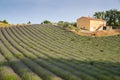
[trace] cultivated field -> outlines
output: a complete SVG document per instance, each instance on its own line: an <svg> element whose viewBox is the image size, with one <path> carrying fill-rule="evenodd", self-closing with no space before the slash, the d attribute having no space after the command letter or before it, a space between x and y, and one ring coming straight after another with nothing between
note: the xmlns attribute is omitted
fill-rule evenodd
<svg viewBox="0 0 120 80"><path fill-rule="evenodd" d="M0 80L120 80L120 35L113 36L107 37L85 37L77 35L69 31L67 31L58 27L50 25L28 25L30 26L6 27L0 27Z"/></svg>

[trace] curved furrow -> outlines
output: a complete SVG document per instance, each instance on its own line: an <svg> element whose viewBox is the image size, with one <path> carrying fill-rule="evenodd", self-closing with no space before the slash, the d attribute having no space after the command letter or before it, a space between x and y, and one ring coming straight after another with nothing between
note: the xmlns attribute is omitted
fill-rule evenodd
<svg viewBox="0 0 120 80"><path fill-rule="evenodd" d="M41 34L36 32L38 31L32 31L34 32L35 32L40 35ZM95 40L99 40L97 37ZM33 28L34 30L35 26L33 26ZM31 29L32 27L30 27L31 32L32 30ZM39 30L43 32L45 31ZM27 30L29 30L28 28ZM54 35L53 33L52 35ZM40 26L39 25L39 27L40 27ZM26 26L26 28L27 28L27 27ZM46 32L46 34L47 34L47 33ZM116 36L116 38L117 38L117 37ZM45 39L44 38L44 40L45 40ZM81 44L80 43L80 45L81 45ZM77 49L77 48L76 47L76 49Z"/></svg>
<svg viewBox="0 0 120 80"><path fill-rule="evenodd" d="M88 53L87 55L89 54L89 51L85 50L88 49L89 50L91 49L90 47L87 48L87 46L84 46L84 50L81 49L80 47L78 49L76 45L78 44L79 46L83 44L78 44L78 43L77 44L71 44L72 41L65 41L65 40L68 40L66 38L63 43L61 43L62 40L52 41L49 40L49 36L46 35L44 36L44 40L47 42L49 41L49 44L55 45L58 48L58 50L60 50L60 51L64 50L63 54L64 53L63 56L66 53L76 57L77 58L78 57L78 60L81 59L82 56L84 56L85 54L83 55L82 53L84 52L84 53ZM41 34L40 32L43 32L47 34L47 32L48 32L48 35L53 32L49 32L49 30L48 31L40 30L40 29L36 29L36 31L34 30L34 26L33 27L30 27L30 29L29 29L29 27L26 27L27 28L27 30L30 30L36 33L35 36L36 34ZM67 46L67 48L66 48L66 42L68 42L69 44L71 44L70 46ZM56 34L54 34L54 33L52 34L53 35L53 38L55 37L55 38L58 38L56 37ZM61 38L61 36L57 36ZM45 27L45 30L46 30L46 27ZM71 46L72 48L69 48ZM80 55L80 56L77 56L77 55ZM84 57L85 59L88 59ZM39 33L37 33L38 31ZM59 35L58 33L57 35ZM56 44L55 42L57 42ZM31 28L33 28L31 29ZM75 43L75 41L74 42ZM60 47L60 46L62 46ZM82 47L83 48L83 46ZM67 51L65 52L65 51ZM39 26L40 27L40 26ZM35 27L36 28L36 27ZM66 34L67 35L67 34ZM51 35L50 36L51 36ZM47 36L47 37L46 36ZM48 38L47 37L48 37ZM70 42L70 43L69 42ZM75 45L75 46L74 45ZM82 54L82 55L81 55Z"/></svg>
<svg viewBox="0 0 120 80"><path fill-rule="evenodd" d="M48 71L46 70L48 69L45 69L39 65L37 64L35 64L37 63L30 60L28 61L28 59L25 57L23 58L23 62L25 62L26 66L27 65L35 72L39 75L45 80L63 80L61 79L60 78L56 76L52 73ZM24 46L21 47L25 48L26 49L26 51L29 46L25 45L24 42L23 41L21 42L18 37L17 39L15 35L16 34L18 33L13 34L9 29L6 29L6 30L13 40L17 42L19 45L23 44ZM20 53L20 52L16 50L17 53ZM26 63L25 59L26 61L27 59L27 62L30 62L28 63ZM35 51L32 49L34 51L29 51L31 52ZM15 54L16 54L16 53L12 52ZM38 54L40 54L39 52ZM19 36L20 36L20 35L19 34ZM23 53L21 53L21 54L22 54ZM42 57L43 57L43 56L42 55ZM18 56L18 58L19 58L19 57ZM32 64L32 65L31 66L31 64Z"/></svg>
<svg viewBox="0 0 120 80"><path fill-rule="evenodd" d="M11 42L8 42L6 38L3 36L6 34L2 34L0 31L1 37L2 43L1 41L0 45L2 48L1 52L2 52L5 58L7 58L10 64L14 70L15 72L16 70L16 74L17 73L21 76L22 80L41 80L40 77L37 77L39 76L34 73L24 64L18 59L16 58L10 50L11 50L15 49L9 44Z"/></svg>
<svg viewBox="0 0 120 80"><path fill-rule="evenodd" d="M77 65L78 65L78 64L77 63Z"/></svg>
<svg viewBox="0 0 120 80"><path fill-rule="evenodd" d="M75 34L74 34L70 32L70 36L65 34L63 34L67 31L64 29L57 27L59 26L48 25L50 26L46 25L37 25L36 28L39 29L37 28L42 29L42 27L46 27L46 30L53 31L54 31L55 34L64 35L61 37L68 38L72 38L74 36L75 38ZM60 33L63 32L62 34ZM44 28L43 29L44 31ZM68 32L69 32L69 31L68 30ZM53 35L52 34L52 36L53 36ZM71 35L72 35L72 36L71 37Z"/></svg>
<svg viewBox="0 0 120 80"><path fill-rule="evenodd" d="M30 32L26 33L28 31L22 30L22 29L18 29L21 30L21 32L23 32L26 36L29 37L29 39L31 39L36 42L37 44L39 44L43 46L46 48L50 49L52 51L56 52L56 53L60 53L59 51L61 51L61 53L63 53L63 55L68 56L69 54L65 54L65 52L62 52L62 50L61 49L59 49L56 47L55 46L53 47L53 45L50 45L48 42L45 42L46 41L41 39L39 40L38 41L36 40L37 37L34 37L35 35L32 34ZM75 57L71 55L68 57L72 59L72 57ZM77 57L73 59L77 59ZM46 44L47 46L45 46ZM67 53L69 53L67 52ZM28 33L29 33L29 34ZM30 34L30 35L29 34Z"/></svg>
<svg viewBox="0 0 120 80"><path fill-rule="evenodd" d="M0 80L22 80L20 78L9 65L7 61L2 54L2 52L0 52ZM0 42L1 44L1 40ZM1 51L1 50L0 49L0 51Z"/></svg>
<svg viewBox="0 0 120 80"><path fill-rule="evenodd" d="M81 55L81 49L80 48L77 48L77 46L76 46L77 44L71 44L72 41L65 41L65 40L67 40L66 38L64 38L65 39L63 43L61 43L62 40L51 41L49 40L49 36L53 36L53 38L55 38L56 39L57 37L60 37L61 38L61 36L59 36L59 34L58 33L56 38L56 33L51 34L52 33L52 31L50 33L49 30L48 31L46 31L46 26L44 30L41 30L41 29L36 29L36 31L34 30L34 27L31 27L30 29L28 27L26 27L27 28L27 30L30 30L36 33L35 35L37 34L40 34L40 32L46 33L46 35L44 36L44 40L48 42L49 41L49 44L55 45L56 47L60 49L60 51L64 50L64 53L66 53L69 54L70 53L70 55L74 55L75 57L80 57L83 56ZM66 45L66 42L68 42L69 43L69 46ZM82 50L82 52L86 52L86 50ZM85 46L85 49L87 49L87 47ZM77 55L81 55L81 56L77 56ZM31 28L33 28L33 29L31 30ZM79 47L81 44L79 44ZM37 33L38 31L39 33ZM47 36L48 34L49 36ZM55 42L57 42L56 44ZM79 60L80 58L78 58ZM75 43L75 42L72 42ZM48 37L48 39L47 38ZM70 48L70 47L72 47ZM76 52L76 51L78 51ZM70 52L68 53L68 52ZM40 27L40 26L39 27ZM36 27L35 27L36 28ZM44 27L43 27L44 28ZM33 30L34 30L34 31ZM51 34L51 35L50 34ZM67 35L67 34L66 35ZM47 36L47 37L46 37ZM74 36L73 36L74 37ZM52 43L53 43L53 44ZM71 44L71 45L70 45ZM75 45L75 46L74 45ZM65 50L64 49L65 49ZM66 52L65 52L66 51Z"/></svg>
<svg viewBox="0 0 120 80"><path fill-rule="evenodd" d="M57 44L51 44L51 42L50 43L48 39L43 38L43 40L41 40L42 39L42 37L41 37L32 31L31 32L27 31L27 29L25 30L20 29L20 27L19 28L20 30L28 32L27 36L30 36L30 35L35 38L32 38L32 39L38 39L39 42L36 43L41 43L42 42L42 44L48 45L47 46L43 46L46 47L46 48L49 47L51 50L55 51L56 53L60 53L59 51L61 51L61 53L63 53L63 55L67 56L67 55L71 55L69 57L71 56L71 59L73 57L76 57L72 59L78 59L79 60L80 59L80 56L77 56L76 54L71 53L69 51L67 52L67 50L66 51L63 51L64 50L58 47ZM26 34L25 32L23 33ZM32 34L31 33L32 32ZM29 35L30 34L30 35ZM58 45L59 45L59 44Z"/></svg>
<svg viewBox="0 0 120 80"><path fill-rule="evenodd" d="M64 45L64 44L61 44L61 41L63 39L63 40L68 40L66 38L64 35L61 35L57 33L52 33L52 31L46 30L46 29L42 30L41 29L35 29L35 28L38 28L36 27L34 28L34 27L30 27L29 29L28 27L24 27L27 28L27 30L30 30L34 32L35 30L36 34L43 34L44 37L43 38L45 38L45 40L49 39L49 42L54 42L57 41L57 43L58 45L57 45L54 43L56 47L57 46L58 48L63 49L61 46L61 45L63 46L64 45L64 47L67 51L69 51L69 52L74 53L73 51L71 50L73 47L72 47L73 45L71 45L69 44L69 45ZM44 25L43 27L45 27ZM41 27L41 26L38 26ZM32 29L31 28L32 28ZM63 38L62 37L63 37ZM60 38L60 39L59 38ZM61 39L62 38L62 39ZM69 39L69 38L68 38ZM59 43L59 44L58 43Z"/></svg>
<svg viewBox="0 0 120 80"><path fill-rule="evenodd" d="M73 34L72 36L71 35L69 36L66 32L67 32L66 30L61 30L61 29L59 29L59 27L53 27L51 28L51 26L47 27L46 26L37 26L33 28L36 29L38 32L40 31L40 32L42 32L42 33L46 33L47 35L46 36L50 35L49 36L53 36L53 38L55 38L57 40L58 39L59 40L60 39L60 41L59 41L62 44L62 42L61 42L62 40L67 40L68 39L68 40L70 39L70 40L73 40L74 38L78 38L79 37L80 39L84 37L81 37L70 32L69 33ZM71 44L67 44L65 46L68 45L68 48L70 48L71 47L72 48L72 46L74 46L74 45L71 45ZM75 44L75 47L77 47L78 46L78 44ZM75 43L75 42L72 42ZM46 29L46 28L48 28ZM77 36L75 37L75 36ZM63 38L61 39L61 38ZM32 26L31 26L32 27ZM42 29L43 28L43 29ZM45 29L44 29L45 28ZM42 30L41 30L42 29ZM70 36L71 36L71 37ZM67 41L66 42L67 42Z"/></svg>
<svg viewBox="0 0 120 80"><path fill-rule="evenodd" d="M112 67L109 66L111 70ZM108 70L108 67L105 68ZM112 72L114 72L115 68L114 69ZM119 71L119 68L115 69L117 70L118 69ZM118 74L120 73L118 72L117 72ZM110 69L109 71L111 72ZM104 69L103 67L102 69ZM53 35L53 34L52 33L52 35ZM99 66L99 68L100 68L100 67Z"/></svg>
<svg viewBox="0 0 120 80"><path fill-rule="evenodd" d="M55 59L50 59L47 61L50 62L56 65L56 66L58 66L66 70L71 71L73 73L80 76L81 79L82 77L86 79L89 77L89 80L90 80L90 76L89 76L87 74L85 75L83 72L82 73L77 71L78 71L73 69L73 68L70 68L70 66L69 67L68 66L55 60ZM27 50L30 50L30 52L34 53L34 54L37 54L37 56L39 56L39 57L43 58L43 55L41 56L42 53L41 52L37 53L36 51L34 51L34 49L30 49L28 48L29 46L21 45L26 48ZM19 40L16 41L18 41L21 40L22 38L20 38L20 35L17 35L18 33L13 33L18 36L17 37ZM50 58L48 56L49 55L49 52L43 53L46 54L45 56L47 56L47 57L44 57L44 58ZM23 44L26 44L26 45L30 43L26 43L26 41L25 40L22 40ZM9 33L9 34L12 34L12 33ZM48 53L47 55L46 53ZM93 78L91 80L93 80ZM10 32L10 31L9 31ZM14 31L13 32L14 32ZM19 37L19 38L18 37ZM25 42L25 43L24 42ZM47 59L46 59L47 60Z"/></svg>
<svg viewBox="0 0 120 80"><path fill-rule="evenodd" d="M50 63L48 63L48 62L41 59L38 59L37 56L33 55L34 54L26 50L20 46L18 45L19 44L14 41L14 44L12 38L8 36L5 37L10 38L12 39L9 39L10 43L17 49L21 51L25 56L33 60L34 61L35 61L40 64L42 65L40 66L42 66L49 69L50 71L61 77L65 79L72 80L78 80L80 79L70 73L66 71L65 71L62 69ZM7 32L6 35L8 35ZM55 67L54 68L54 69L51 68ZM16 45L17 45L17 46L16 47Z"/></svg>
<svg viewBox="0 0 120 80"><path fill-rule="evenodd" d="M68 31L52 25L22 25L24 26L4 27L0 28L0 76L0 80L4 78L5 80L9 78L10 79L9 77L5 78L4 75L1 75L1 70L3 74L5 72L7 72L4 70L10 70L13 74L14 78L13 76L12 80L17 79L17 78L23 80L41 80L39 79L46 80L97 80L120 80L120 73L119 52L119 47L118 43L120 39L119 38L120 36L106 37L95 38L89 37L84 37L76 35ZM8 75L10 74L9 72ZM2 66L2 70L1 69Z"/></svg>

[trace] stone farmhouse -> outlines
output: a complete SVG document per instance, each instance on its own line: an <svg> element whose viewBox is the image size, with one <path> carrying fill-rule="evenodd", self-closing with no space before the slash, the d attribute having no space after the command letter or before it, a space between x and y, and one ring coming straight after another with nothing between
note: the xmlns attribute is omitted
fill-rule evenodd
<svg viewBox="0 0 120 80"><path fill-rule="evenodd" d="M78 27L85 30L90 31L95 31L106 30L107 26L106 28L106 21L101 19L99 19L88 17L81 17L77 19L77 27Z"/></svg>

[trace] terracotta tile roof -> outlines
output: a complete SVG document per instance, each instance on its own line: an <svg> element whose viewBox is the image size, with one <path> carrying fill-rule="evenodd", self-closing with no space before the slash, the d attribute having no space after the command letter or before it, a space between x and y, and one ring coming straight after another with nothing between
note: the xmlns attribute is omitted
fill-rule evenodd
<svg viewBox="0 0 120 80"><path fill-rule="evenodd" d="M81 17L77 19L85 18L91 20L95 20L102 21L106 21L102 19L98 19L90 17Z"/></svg>

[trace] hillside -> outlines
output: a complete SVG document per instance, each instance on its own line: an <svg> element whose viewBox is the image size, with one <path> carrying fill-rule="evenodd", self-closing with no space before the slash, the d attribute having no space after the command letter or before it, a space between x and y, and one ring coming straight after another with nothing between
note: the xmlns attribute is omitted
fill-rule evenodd
<svg viewBox="0 0 120 80"><path fill-rule="evenodd" d="M105 37L86 37L77 35L69 31L67 31L59 27L54 26L50 25L31 25L27 26L7 27L0 27L0 80L120 80L120 35Z"/></svg>
<svg viewBox="0 0 120 80"><path fill-rule="evenodd" d="M7 26L9 26L9 24L7 24L0 22L0 27Z"/></svg>

